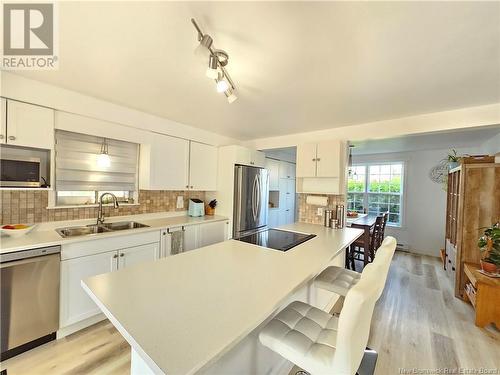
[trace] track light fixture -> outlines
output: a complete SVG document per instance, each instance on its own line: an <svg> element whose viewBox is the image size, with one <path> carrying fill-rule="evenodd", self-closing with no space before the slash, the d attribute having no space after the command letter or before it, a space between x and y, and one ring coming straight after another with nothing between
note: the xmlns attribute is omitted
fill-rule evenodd
<svg viewBox="0 0 500 375"><path fill-rule="evenodd" d="M202 32L196 21L192 17L191 21L197 31L199 44L195 50L196 54L206 57L208 61L208 66L206 70L206 76L214 80L216 84L216 90L220 93L224 93L230 103L234 102L237 98L235 94L236 88L225 67L227 66L229 58L227 52L213 47L213 40L211 36Z"/></svg>

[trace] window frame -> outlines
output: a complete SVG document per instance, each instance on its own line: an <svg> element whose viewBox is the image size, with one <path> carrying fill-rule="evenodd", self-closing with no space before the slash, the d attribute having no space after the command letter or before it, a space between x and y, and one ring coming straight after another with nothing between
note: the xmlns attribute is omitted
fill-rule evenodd
<svg viewBox="0 0 500 375"><path fill-rule="evenodd" d="M347 203L349 194L358 194L363 195L363 209L369 210L369 194L392 195L400 196L400 209L399 213L400 217L400 225L388 222L387 226L398 229L404 229L406 226L406 202L407 180L407 162L404 160L382 160L378 161L364 162L353 163L352 167L365 167L364 191L350 191L347 183L346 201ZM392 164L402 164L401 181L401 193L396 193L386 192L388 193L372 192L369 191L369 167L372 166L393 165Z"/></svg>

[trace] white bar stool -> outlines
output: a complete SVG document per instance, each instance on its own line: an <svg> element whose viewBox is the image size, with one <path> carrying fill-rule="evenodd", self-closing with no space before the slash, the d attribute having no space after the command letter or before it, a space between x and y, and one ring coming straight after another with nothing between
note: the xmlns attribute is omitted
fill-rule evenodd
<svg viewBox="0 0 500 375"><path fill-rule="evenodd" d="M330 291L342 296L346 296L347 292L358 282L361 276L361 273L336 266L330 266L323 271L315 278L314 283L316 287ZM384 283L385 283L389 269L396 246L396 238L390 236L386 237L377 251L377 255L372 263L384 265L382 274Z"/></svg>
<svg viewBox="0 0 500 375"><path fill-rule="evenodd" d="M371 366L361 366L368 340L373 310L379 294L384 287L378 275L381 271L380 266L369 264L356 284L347 293L342 310L339 317L333 316L321 310L302 302L293 302L274 317L264 328L259 335L261 343L311 374L340 374L344 375L367 374L374 369L375 358Z"/></svg>

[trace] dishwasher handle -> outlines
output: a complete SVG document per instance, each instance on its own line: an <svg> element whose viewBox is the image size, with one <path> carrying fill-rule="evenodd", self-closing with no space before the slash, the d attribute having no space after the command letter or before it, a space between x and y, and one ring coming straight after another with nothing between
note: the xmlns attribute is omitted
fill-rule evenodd
<svg viewBox="0 0 500 375"><path fill-rule="evenodd" d="M21 265L25 264L36 263L46 261L50 258L53 257L59 257L59 255L57 254L53 254L49 255L45 255L37 257L23 259L7 262L1 263L0 265L0 269L4 269Z"/></svg>

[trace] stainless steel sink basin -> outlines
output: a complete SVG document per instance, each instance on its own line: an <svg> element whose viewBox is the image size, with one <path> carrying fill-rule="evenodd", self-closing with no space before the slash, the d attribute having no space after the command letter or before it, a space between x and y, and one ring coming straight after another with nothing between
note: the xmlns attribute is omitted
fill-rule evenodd
<svg viewBox="0 0 500 375"><path fill-rule="evenodd" d="M131 221L123 221L125 222L105 223L101 225L105 227L106 228L115 231L133 229L148 227L150 226L146 225L137 222Z"/></svg>
<svg viewBox="0 0 500 375"><path fill-rule="evenodd" d="M88 235L100 233L110 232L109 229L102 226L92 225L82 226L62 228L56 229L56 232L64 238Z"/></svg>
<svg viewBox="0 0 500 375"><path fill-rule="evenodd" d="M137 222L131 221L123 221L125 222L106 223L99 225L94 224L85 226L77 226L73 227L61 228L56 229L56 231L60 236L64 238L82 236L91 235L101 233L106 233L116 231L149 227L149 226Z"/></svg>

